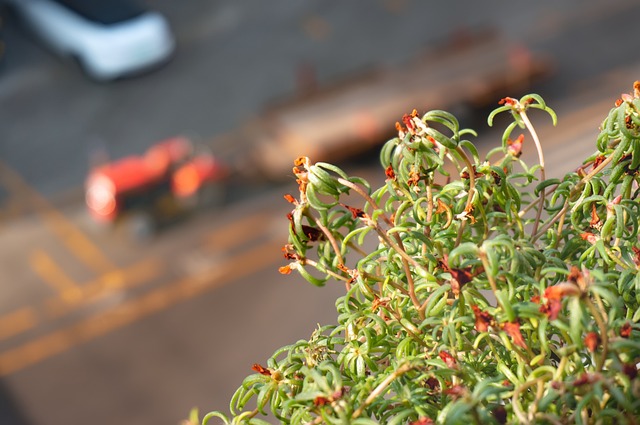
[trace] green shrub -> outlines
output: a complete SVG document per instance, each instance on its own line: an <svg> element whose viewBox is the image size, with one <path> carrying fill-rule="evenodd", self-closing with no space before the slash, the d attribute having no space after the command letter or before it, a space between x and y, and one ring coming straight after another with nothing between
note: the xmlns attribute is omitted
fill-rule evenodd
<svg viewBox="0 0 640 425"><path fill-rule="evenodd" d="M231 417L213 411L202 422L265 424L268 419L288 424L473 424L536 423L561 424L638 424L640 413L639 342L640 298L639 186L640 178L640 83L634 84L634 94L624 94L602 123L596 151L581 166L561 179L546 179L543 152L527 114L530 109L545 110L555 123L555 114L538 95L503 99L489 118L490 125L497 113L510 113L514 119L504 132L501 145L482 158L468 138L474 131L460 128L457 118L443 111L407 115L397 124L398 136L385 144L380 154L387 181L376 189L363 179L349 176L336 166L299 158L294 167L300 195L284 197L292 204L289 242L283 250L289 264L281 268L282 273L296 272L319 287L329 280L342 282L346 293L336 301L337 324L319 327L309 339L281 348L241 384L231 401ZM526 148L537 148L539 163L530 167L519 158L525 137L511 135L518 128L528 130Z"/></svg>

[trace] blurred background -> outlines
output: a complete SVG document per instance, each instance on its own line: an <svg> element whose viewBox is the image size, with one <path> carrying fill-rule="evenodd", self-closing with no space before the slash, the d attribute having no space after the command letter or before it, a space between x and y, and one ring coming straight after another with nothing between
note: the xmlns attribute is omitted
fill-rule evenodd
<svg viewBox="0 0 640 425"><path fill-rule="evenodd" d="M290 171L292 159L300 155L339 163L347 172L377 180L385 179L375 154L403 113L438 108L458 113L463 125L476 128L481 151L500 142L501 128L487 128L485 115L503 97L539 92L560 116L556 129L544 115L533 117L546 150L548 174L555 175L571 170L593 151L599 124L622 92L629 92L640 75L640 39L634 32L640 5L633 0L584 0L517 2L459 0L453 3L410 0L206 1L149 0L134 6L114 1L96 32L37 0L18 2L6 0L2 7L0 80L0 423L9 425L106 424L178 424L195 405L203 412L227 408L229 399L255 362L263 364L276 348L309 336L318 325L335 323L334 301L343 290L337 283L318 290L295 276L279 276L277 268L285 263L279 250L286 241L288 204L281 197L297 189Z"/></svg>

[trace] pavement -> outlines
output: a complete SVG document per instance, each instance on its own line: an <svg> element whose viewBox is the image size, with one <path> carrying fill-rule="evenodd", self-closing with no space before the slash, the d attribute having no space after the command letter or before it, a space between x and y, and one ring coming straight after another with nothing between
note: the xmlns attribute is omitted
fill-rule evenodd
<svg viewBox="0 0 640 425"><path fill-rule="evenodd" d="M300 88L300 73L310 68L320 88L373 68L410 65L413 57L467 28L494 27L513 42L522 42L553 55L557 68L555 84L548 89L552 93L566 93L580 80L620 62L619 56L633 61L633 54L619 55L620 50L635 51L621 44L635 44L626 34L632 25L633 1L619 0L607 2L573 0L561 3L550 1L531 2L524 6L515 2L460 2L456 8L446 6L434 7L424 2L405 0L355 1L345 4L311 1L293 5L286 1L263 2L256 0L239 3L231 1L214 2L192 1L186 4L155 0L149 3L166 14L174 27L179 44L176 56L165 68L141 78L101 86L85 80L70 64L55 57L28 38L9 20L5 26L6 57L0 85L0 115L2 119L0 157L45 196L60 196L81 186L92 156L102 149L114 158L141 151L156 141L181 133L208 141L240 127L263 112L273 102L294 96ZM235 148L251 150L252 140L236 142ZM607 29L606 36L588 37L603 26ZM227 151L225 139L214 150Z"/></svg>
<svg viewBox="0 0 640 425"><path fill-rule="evenodd" d="M333 302L341 288L316 289L304 284L284 284L277 270L286 205L276 202L292 188L257 182L233 185L231 202L219 210L206 213L159 236L151 245L135 246L91 229L78 195L92 155L105 149L113 158L139 152L161 139L183 133L212 143L216 152L251 152L254 140L248 138L231 144L223 136L245 126L273 105L300 93L310 72L320 88L374 69L403 67L429 48L466 28L489 27L500 30L508 40L526 45L553 58L555 75L534 87L559 113L559 127L553 129L546 118L533 117L548 151L547 168L559 172L575 166L579 157L590 152L598 124L620 92L628 91L639 72L639 39L632 33L640 7L632 0L590 0L514 2L464 0L454 6L412 0L272 2L257 1L148 1L168 16L179 40L178 54L167 66L143 77L104 85L87 81L69 64L54 57L27 36L10 20L3 29L7 53L0 76L0 293L0 423L9 425L178 423L195 404L203 411L226 408L228 399L252 363L268 357L276 347L307 336L317 324L334 321ZM486 129L483 119L471 124L483 133L482 142L499 140L499 131Z"/></svg>

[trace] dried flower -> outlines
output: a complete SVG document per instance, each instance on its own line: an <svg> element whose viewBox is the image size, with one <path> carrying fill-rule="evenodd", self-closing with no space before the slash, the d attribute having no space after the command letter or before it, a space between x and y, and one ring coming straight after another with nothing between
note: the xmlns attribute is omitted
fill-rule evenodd
<svg viewBox="0 0 640 425"><path fill-rule="evenodd" d="M387 180L391 180L394 181L396 180L396 176L392 166L391 163L385 170L385 174L387 178Z"/></svg>
<svg viewBox="0 0 640 425"><path fill-rule="evenodd" d="M484 332L488 331L489 327L493 325L495 319L488 312L480 310L480 308L476 305L471 305L475 316L475 329L479 332Z"/></svg>
<svg viewBox="0 0 640 425"><path fill-rule="evenodd" d="M629 338L631 335L632 327L630 323L631 322L625 322L621 328L620 329L620 336L623 338Z"/></svg>
<svg viewBox="0 0 640 425"><path fill-rule="evenodd" d="M545 288L544 297L547 300L545 304L540 307L540 311L546 314L550 320L556 320L562 308L562 299L567 296L579 296L581 293L580 288L575 283L565 282Z"/></svg>
<svg viewBox="0 0 640 425"><path fill-rule="evenodd" d="M624 363L622 366L622 371L630 380L634 380L638 375L638 366L634 363Z"/></svg>
<svg viewBox="0 0 640 425"><path fill-rule="evenodd" d="M594 353L599 345L600 345L600 336L595 332L590 332L585 335L584 342L585 346L587 347L590 352Z"/></svg>
<svg viewBox="0 0 640 425"><path fill-rule="evenodd" d="M514 344L522 348L527 348L527 345L522 335L520 328L520 322L507 322L502 325L503 330L511 337Z"/></svg>
<svg viewBox="0 0 640 425"><path fill-rule="evenodd" d="M524 135L520 134L516 140L514 141L510 139L507 140L507 151L512 155L517 158L521 157L524 139Z"/></svg>
<svg viewBox="0 0 640 425"><path fill-rule="evenodd" d="M256 363L252 366L252 370L266 376L271 376L272 372L268 369Z"/></svg>
<svg viewBox="0 0 640 425"><path fill-rule="evenodd" d="M457 366L457 362L456 360L449 352L445 351L440 351L439 354L440 357L446 365L447 367L452 368L456 368Z"/></svg>
<svg viewBox="0 0 640 425"><path fill-rule="evenodd" d="M357 218L364 218L366 217L366 213L361 209L349 206L344 204L339 204L341 205L350 211L354 219Z"/></svg>
<svg viewBox="0 0 640 425"><path fill-rule="evenodd" d="M467 390L464 386L460 385L453 385L452 387L448 388L443 391L446 395L448 395L452 397L452 399L456 400L463 397L467 394Z"/></svg>
<svg viewBox="0 0 640 425"><path fill-rule="evenodd" d="M506 98L502 98L498 103L500 105L508 105L512 106L517 104L519 102L515 99L510 97L504 97Z"/></svg>
<svg viewBox="0 0 640 425"><path fill-rule="evenodd" d="M290 264L288 265L282 266L278 268L279 273L282 274L286 275L291 274L292 270L292 268Z"/></svg>

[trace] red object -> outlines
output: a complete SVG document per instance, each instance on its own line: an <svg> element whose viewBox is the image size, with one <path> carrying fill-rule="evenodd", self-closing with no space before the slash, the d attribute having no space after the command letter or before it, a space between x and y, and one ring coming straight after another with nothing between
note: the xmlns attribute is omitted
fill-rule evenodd
<svg viewBox="0 0 640 425"><path fill-rule="evenodd" d="M226 168L211 155L194 156L192 143L187 138L177 137L160 142L151 147L141 156L129 156L97 167L91 171L86 181L86 203L92 215L99 221L113 222L121 211L123 200L145 195L166 185L171 194L177 197L187 197L197 192L203 185L220 179L226 175Z"/></svg>
<svg viewBox="0 0 640 425"><path fill-rule="evenodd" d="M188 159L193 154L193 147L191 143L188 139L181 137L177 137L160 142L148 149L144 156L147 166L159 173L163 173L167 171L170 165L175 164Z"/></svg>
<svg viewBox="0 0 640 425"><path fill-rule="evenodd" d="M146 186L162 177L162 170L154 167L149 167L144 158L131 156L101 166L92 171L86 181L86 203L94 217L102 221L112 221L118 213L117 196Z"/></svg>
<svg viewBox="0 0 640 425"><path fill-rule="evenodd" d="M172 177L172 189L174 194L179 197L184 197L191 196L204 185L209 182L219 179L221 175L226 174L224 167L211 156L206 156L202 155L194 158L176 170Z"/></svg>

